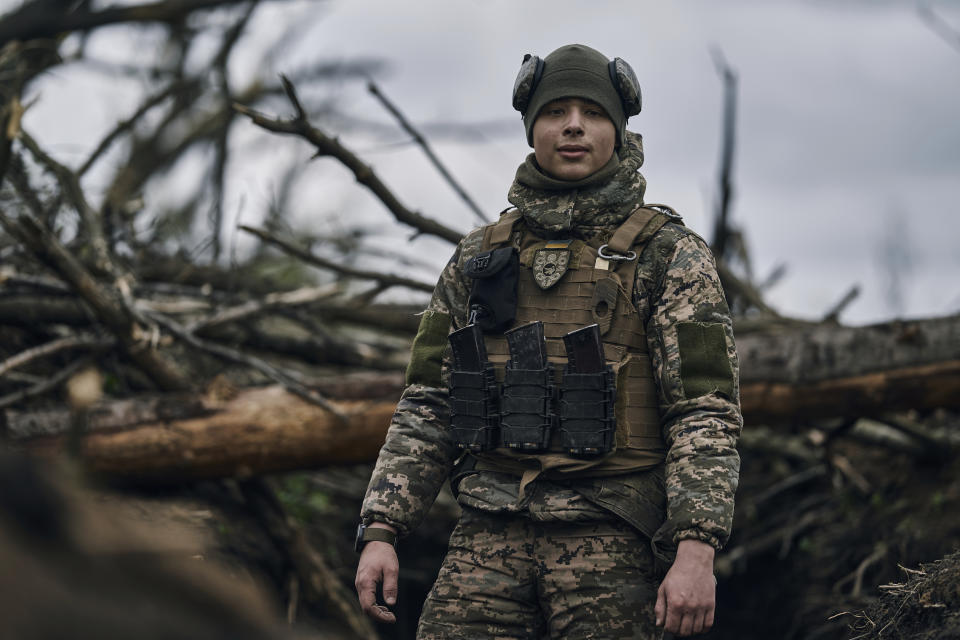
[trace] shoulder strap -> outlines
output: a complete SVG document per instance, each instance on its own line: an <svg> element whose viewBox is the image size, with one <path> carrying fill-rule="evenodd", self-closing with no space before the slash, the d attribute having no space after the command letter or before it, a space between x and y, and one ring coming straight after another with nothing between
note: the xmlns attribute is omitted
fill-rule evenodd
<svg viewBox="0 0 960 640"><path fill-rule="evenodd" d="M645 244L649 239L667 223L673 221L682 221L681 217L664 205L640 206L612 235L608 243L609 250L618 254L626 254L632 246ZM661 210L662 207L668 211Z"/></svg>
<svg viewBox="0 0 960 640"><path fill-rule="evenodd" d="M509 241L513 226L522 216L519 209L513 208L503 213L498 221L487 228L483 243L483 250L491 249L494 246L504 244Z"/></svg>

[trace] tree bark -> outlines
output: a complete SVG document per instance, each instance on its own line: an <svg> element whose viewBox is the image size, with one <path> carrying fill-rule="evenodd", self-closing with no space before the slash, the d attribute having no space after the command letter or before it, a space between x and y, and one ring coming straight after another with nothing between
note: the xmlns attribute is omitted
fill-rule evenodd
<svg viewBox="0 0 960 640"><path fill-rule="evenodd" d="M768 327L737 334L737 344L741 368L741 379L744 383L779 382L797 385L861 376L866 374L960 360L960 314L940 318L906 321L897 321L862 327L843 327L827 323L796 326L772 323ZM739 331L740 324L735 322L735 332Z"/></svg>
<svg viewBox="0 0 960 640"><path fill-rule="evenodd" d="M396 404L395 400L374 402L351 401L334 403L348 417L345 424L320 407L309 403L279 386L243 390L211 415L140 424L132 429L112 432L94 431L83 438L80 456L87 468L95 474L132 482L171 483L218 477L248 477L254 474L312 468L325 465L366 462L375 459ZM22 443L26 448L41 454L63 451L65 437L31 439Z"/></svg>
<svg viewBox="0 0 960 640"><path fill-rule="evenodd" d="M398 376L343 380L328 394L342 399L333 404L348 417L346 423L277 386L243 390L216 407L205 401L155 402L155 412L128 410L141 423L131 428L124 425L123 412L104 408L91 410L91 432L84 438L83 456L91 471L131 480L176 481L310 468L331 464L368 462L375 459L386 433L401 384ZM784 332L750 332L739 339L742 369L741 400L746 425L787 424L830 417L880 416L891 412L942 407L960 409L960 316L939 319L893 323L861 328L817 326ZM63 447L63 437L49 435L67 431L69 412L32 413L8 411L2 415L8 437L32 450L51 451ZM347 395L368 400L343 400Z"/></svg>
<svg viewBox="0 0 960 640"><path fill-rule="evenodd" d="M940 407L960 410L960 359L946 362L867 373L855 376L802 383L776 382L754 382L741 385L741 403L745 424L759 424L798 423L818 418L879 416L891 412L911 410L927 410Z"/></svg>

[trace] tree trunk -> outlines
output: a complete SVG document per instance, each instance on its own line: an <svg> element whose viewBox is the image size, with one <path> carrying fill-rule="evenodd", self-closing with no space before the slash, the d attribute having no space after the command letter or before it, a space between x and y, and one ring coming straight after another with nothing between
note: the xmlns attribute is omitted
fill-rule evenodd
<svg viewBox="0 0 960 640"><path fill-rule="evenodd" d="M335 406L349 416L345 425L329 413L276 386L243 390L218 407L211 407L208 400L176 395L176 402L154 400L140 404L128 400L92 410L89 416L90 431L83 439L83 457L92 471L116 477L156 481L244 475L315 467L330 464L374 461L394 410L396 396L378 401L388 389L399 389L399 376L369 376L355 379L346 378L325 391L340 399ZM893 323L862 328L818 326L778 334L772 331L747 333L739 339L742 375L741 398L746 425L796 423L817 418L871 416L908 409L960 408L960 316L933 320ZM8 411L3 415L7 436L31 449L45 451L62 448L69 428L71 415L63 410L31 413Z"/></svg>
<svg viewBox="0 0 960 640"><path fill-rule="evenodd" d="M828 324L813 324L800 327L770 325L744 333L739 322L735 323L742 383L779 382L794 384L804 384L860 376L865 374L960 360L960 314L940 318L910 321L896 321L864 327L844 327Z"/></svg>
<svg viewBox="0 0 960 640"><path fill-rule="evenodd" d="M796 328L772 326L749 332L737 338L741 369L741 402L746 423L788 423L827 417L873 416L899 410L960 407L960 316L911 321L897 321L865 327L841 327L825 323Z"/></svg>
<svg viewBox="0 0 960 640"><path fill-rule="evenodd" d="M395 407L396 401L365 402L361 401L337 402L336 407L349 417L345 424L320 407L311 404L277 385L245 390L224 404L220 411L206 416L140 424L132 429L120 431L95 431L84 435L81 456L87 468L96 474L127 480L159 483L229 476L244 477L261 473L312 468L325 465L366 462L375 459ZM60 451L65 445L66 437L35 438L22 443L29 449L40 452Z"/></svg>

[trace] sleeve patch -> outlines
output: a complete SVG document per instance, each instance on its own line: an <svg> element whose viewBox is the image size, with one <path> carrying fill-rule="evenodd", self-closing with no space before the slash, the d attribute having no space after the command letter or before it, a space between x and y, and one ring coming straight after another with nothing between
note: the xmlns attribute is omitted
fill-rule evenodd
<svg viewBox="0 0 960 640"><path fill-rule="evenodd" d="M680 359L680 372L684 393L688 399L702 396L718 391L729 397L733 397L734 389L734 378L728 354L724 326L720 323L681 322L677 324L678 344Z"/></svg>
<svg viewBox="0 0 960 640"><path fill-rule="evenodd" d="M441 376L443 353L447 346L450 323L450 314L432 311L426 311L422 316L417 335L414 339L412 348L410 361L406 373L406 384L420 384L438 388L441 384Z"/></svg>

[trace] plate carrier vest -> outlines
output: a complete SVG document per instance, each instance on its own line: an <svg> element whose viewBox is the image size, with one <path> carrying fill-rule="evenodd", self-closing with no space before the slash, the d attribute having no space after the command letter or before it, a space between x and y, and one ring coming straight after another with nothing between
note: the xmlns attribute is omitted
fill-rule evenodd
<svg viewBox="0 0 960 640"><path fill-rule="evenodd" d="M666 456L666 446L662 436L657 394L643 320L632 300L638 257L653 235L668 222L681 220L678 215L665 205L645 205L637 209L612 234L604 247L602 241L608 235L602 233L589 242L577 239L560 241L540 239L528 229L519 210L511 209L503 213L499 221L485 227L481 252L512 245L518 249L520 264L517 291L518 300L515 320L511 328L537 320L543 323L548 360L554 367L556 380L559 386L567 358L562 339L566 333L594 323L600 326L606 362L613 368L616 381L615 416L615 450L594 460L569 456L558 447L555 428L549 449L542 452L520 451L503 447L473 454L478 459L477 468L515 473L531 479L542 471L551 477L604 476L649 469L660 464ZM564 246L570 253L566 273L545 292L535 281L533 266L537 251ZM510 356L506 339L501 335L485 335L485 344L489 361L493 364L498 382L502 382Z"/></svg>

